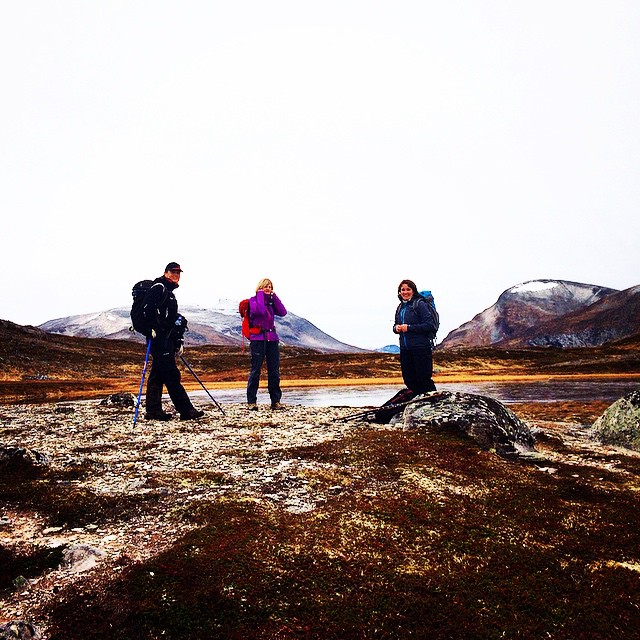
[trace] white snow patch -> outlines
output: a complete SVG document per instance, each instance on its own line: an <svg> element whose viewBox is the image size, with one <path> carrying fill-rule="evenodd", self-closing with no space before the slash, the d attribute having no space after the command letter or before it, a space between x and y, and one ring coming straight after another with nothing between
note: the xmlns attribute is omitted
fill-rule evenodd
<svg viewBox="0 0 640 640"><path fill-rule="evenodd" d="M236 316L240 319L238 308L240 300L226 299L219 299L217 303L212 308L206 308L196 305L180 305L180 308L185 310L189 309L191 314L194 315L199 313L208 314L212 312L228 316Z"/></svg>
<svg viewBox="0 0 640 640"><path fill-rule="evenodd" d="M519 284L511 288L509 292L514 293L536 292L554 289L554 288L558 286L558 282L545 281L541 281L537 280L535 281L531 281Z"/></svg>

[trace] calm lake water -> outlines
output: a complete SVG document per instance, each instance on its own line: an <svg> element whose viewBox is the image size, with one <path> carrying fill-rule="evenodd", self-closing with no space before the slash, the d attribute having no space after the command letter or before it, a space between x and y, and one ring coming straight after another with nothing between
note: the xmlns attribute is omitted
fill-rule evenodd
<svg viewBox="0 0 640 640"><path fill-rule="evenodd" d="M640 388L640 380L611 381L606 380L571 381L567 380L546 380L548 381L498 383L492 382L460 383L437 384L438 390L454 391L489 396L506 404L521 402L580 401L595 400L613 402L630 392ZM283 389L283 403L311 406L341 406L360 407L379 406L393 396L401 387L397 385L371 385L361 386L355 385L340 387L292 387ZM220 403L246 402L246 389L223 390L209 389L212 396ZM267 391L261 389L258 396L258 403L269 403ZM190 395L207 397L203 390Z"/></svg>

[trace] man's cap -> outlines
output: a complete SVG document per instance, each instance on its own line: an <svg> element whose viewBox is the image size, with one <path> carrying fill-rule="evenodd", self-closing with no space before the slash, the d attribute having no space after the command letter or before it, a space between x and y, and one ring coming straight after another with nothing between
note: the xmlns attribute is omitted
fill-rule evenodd
<svg viewBox="0 0 640 640"><path fill-rule="evenodd" d="M165 272L172 271L178 271L182 272L183 271L180 266L177 262L172 262L168 263L165 269Z"/></svg>

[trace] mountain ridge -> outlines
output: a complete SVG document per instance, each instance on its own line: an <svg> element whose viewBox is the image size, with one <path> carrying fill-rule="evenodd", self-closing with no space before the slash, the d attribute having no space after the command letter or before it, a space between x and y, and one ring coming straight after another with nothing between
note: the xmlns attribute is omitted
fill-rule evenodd
<svg viewBox="0 0 640 640"><path fill-rule="evenodd" d="M554 346L562 348L598 346L607 342L627 338L640 332L640 285L621 291L612 288L563 280L539 279L518 284L504 291L493 305L448 334L438 348L445 349L479 347L512 348Z"/></svg>
<svg viewBox="0 0 640 640"><path fill-rule="evenodd" d="M538 326L525 332L517 338L504 341L495 346L506 347L549 347L568 348L600 346L606 343L624 340L640 333L640 284L627 289L607 295L585 308L545 322Z"/></svg>
<svg viewBox="0 0 640 640"><path fill-rule="evenodd" d="M215 308L208 308L192 305L181 305L180 312L188 319L188 330L185 336L185 345L238 346L244 344L241 329L241 318L238 312L238 303L227 299L219 301ZM142 343L145 338L131 330L130 307L117 307L104 311L74 315L50 320L38 325L39 329L51 333L80 337L134 340ZM276 318L276 329L283 345L312 349L322 352L362 352L368 350L341 342L321 330L309 321L289 311L286 316Z"/></svg>
<svg viewBox="0 0 640 640"><path fill-rule="evenodd" d="M554 346L559 348L592 347L640 334L640 284L622 291L604 286L554 279L540 279L523 282L504 290L495 303L449 333L437 346L438 350L485 347L506 348L533 348ZM187 345L241 346L244 340L241 334L241 321L236 300L222 299L213 307L206 308L194 305L183 305L181 310L190 323L185 341ZM133 340L141 343L144 337L130 331L129 307L117 307L109 310L54 319L41 324L38 328L56 334L82 337ZM341 342L322 331L306 319L289 312L286 317L276 319L276 326L283 345L311 349L326 353L350 353L372 351ZM397 353L397 345L386 345L374 351Z"/></svg>

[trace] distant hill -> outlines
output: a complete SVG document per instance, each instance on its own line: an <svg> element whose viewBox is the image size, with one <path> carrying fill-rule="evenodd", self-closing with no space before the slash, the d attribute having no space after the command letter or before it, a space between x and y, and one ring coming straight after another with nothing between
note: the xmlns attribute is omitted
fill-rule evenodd
<svg viewBox="0 0 640 640"><path fill-rule="evenodd" d="M215 308L203 308L195 306L180 306L180 312L188 319L188 332L185 338L185 345L202 345L237 346L242 344L241 319L238 310L238 301L221 300ZM120 339L142 341L143 337L128 330L131 325L129 308L122 307L88 314L76 315L47 321L37 327L46 332L77 337ZM360 348L340 342L322 331L306 319L289 312L285 317L276 319L277 332L283 345L317 350L324 353L337 352L347 353L367 351Z"/></svg>
<svg viewBox="0 0 640 640"><path fill-rule="evenodd" d="M512 287L501 294L495 304L449 334L438 347L442 349L483 347L488 346L503 348L551 346L560 347L591 347L626 338L640 333L640 286L621 291L601 286L566 281L545 279L526 282Z"/></svg>
<svg viewBox="0 0 640 640"><path fill-rule="evenodd" d="M377 351L383 353L398 354L400 351L400 347L397 345L387 345L379 349L377 349Z"/></svg>
<svg viewBox="0 0 640 640"><path fill-rule="evenodd" d="M0 363L4 379L49 380L84 380L88 382L94 377L103 376L116 379L131 373L139 376L142 347L137 342L114 340L79 338L48 333L34 326L23 326L4 320L0 320Z"/></svg>

